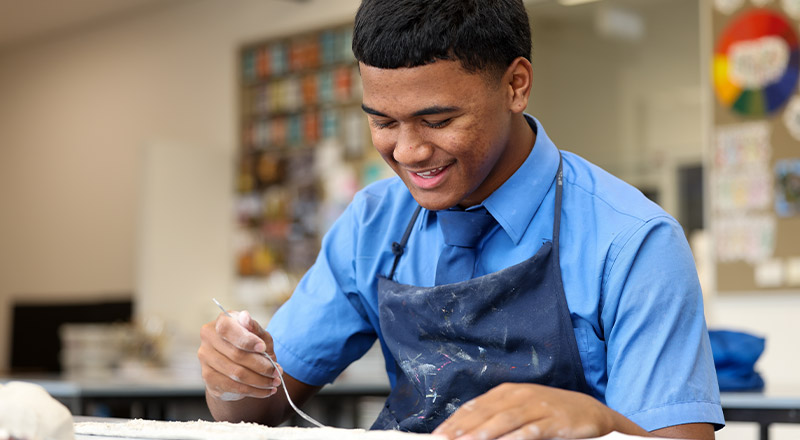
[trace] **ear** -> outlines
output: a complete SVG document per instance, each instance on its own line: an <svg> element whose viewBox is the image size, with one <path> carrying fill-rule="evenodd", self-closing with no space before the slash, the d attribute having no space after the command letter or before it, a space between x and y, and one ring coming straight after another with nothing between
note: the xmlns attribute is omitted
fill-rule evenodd
<svg viewBox="0 0 800 440"><path fill-rule="evenodd" d="M515 113L522 113L527 107L532 85L532 67L530 61L523 57L518 57L509 66L503 78L508 92L508 98L509 110Z"/></svg>

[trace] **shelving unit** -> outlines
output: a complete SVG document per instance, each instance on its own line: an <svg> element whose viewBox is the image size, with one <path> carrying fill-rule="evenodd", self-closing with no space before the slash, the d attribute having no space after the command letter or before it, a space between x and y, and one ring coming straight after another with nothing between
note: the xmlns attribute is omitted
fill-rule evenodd
<svg viewBox="0 0 800 440"><path fill-rule="evenodd" d="M297 280L313 263L318 251L321 237L359 188L381 173L375 171L376 161L370 157L369 138L366 120L360 108L361 94L358 67L351 51L352 25L344 25L293 36L260 42L243 47L240 53L240 145L237 166L237 212L236 267L238 296L280 304L287 298Z"/></svg>

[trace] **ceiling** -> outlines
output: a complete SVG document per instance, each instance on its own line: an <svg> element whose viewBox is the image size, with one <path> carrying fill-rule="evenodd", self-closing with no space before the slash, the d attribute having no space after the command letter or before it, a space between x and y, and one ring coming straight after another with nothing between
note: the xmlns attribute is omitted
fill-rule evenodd
<svg viewBox="0 0 800 440"><path fill-rule="evenodd" d="M142 13L152 9L164 8L176 3L195 0L20 0L0 0L0 52L25 43L69 32L75 29ZM555 0L523 0L526 4L537 16L559 19L576 19L589 17L597 4L607 3L641 6L659 3L663 0L607 0L575 7L560 6ZM281 0L301 3L309 0Z"/></svg>
<svg viewBox="0 0 800 440"><path fill-rule="evenodd" d="M558 0L523 0L528 9L529 15L531 19L538 18L544 18L553 20L570 21L578 21L592 19L599 8L610 6L627 9L628 10L642 12L652 9L668 6L670 2L674 2L677 0L599 0L571 6L562 5ZM687 2L693 2L698 0L681 0Z"/></svg>
<svg viewBox="0 0 800 440"><path fill-rule="evenodd" d="M150 9L162 7L182 0L23 0L0 0L0 51L31 41L70 31L77 28L140 13Z"/></svg>

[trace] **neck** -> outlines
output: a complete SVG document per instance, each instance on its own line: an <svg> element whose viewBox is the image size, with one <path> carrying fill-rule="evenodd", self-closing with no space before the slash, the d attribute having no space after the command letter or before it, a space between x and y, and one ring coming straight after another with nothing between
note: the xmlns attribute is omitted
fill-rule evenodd
<svg viewBox="0 0 800 440"><path fill-rule="evenodd" d="M505 155L503 158L504 166L502 172L502 181L498 187L514 174L525 161L531 152L535 143L536 135L523 114L515 114L511 121L511 127L509 139Z"/></svg>
<svg viewBox="0 0 800 440"><path fill-rule="evenodd" d="M537 136L524 114L518 114L512 121L512 136L518 136L519 147L514 150L520 153L520 157L516 164L514 171L518 169L527 158L532 150Z"/></svg>

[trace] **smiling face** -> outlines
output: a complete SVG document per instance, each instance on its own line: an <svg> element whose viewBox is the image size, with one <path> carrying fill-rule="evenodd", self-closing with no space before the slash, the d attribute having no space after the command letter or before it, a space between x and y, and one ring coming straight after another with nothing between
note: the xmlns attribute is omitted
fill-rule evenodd
<svg viewBox="0 0 800 440"><path fill-rule="evenodd" d="M530 85L530 64L521 58L514 62L502 78L491 81L484 74L467 72L455 61L439 61L419 67L391 69L382 69L361 64L360 69L363 85L363 107L369 118L373 144L384 159L402 179L418 203L429 210L442 210L458 205L465 207L479 204L511 176L526 158L533 144L533 133L522 115L527 102Z"/></svg>

